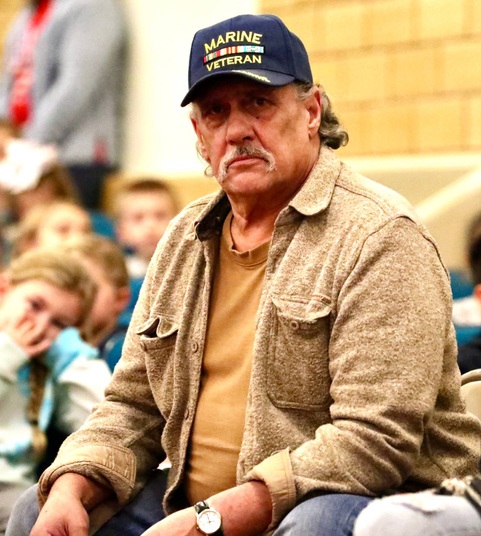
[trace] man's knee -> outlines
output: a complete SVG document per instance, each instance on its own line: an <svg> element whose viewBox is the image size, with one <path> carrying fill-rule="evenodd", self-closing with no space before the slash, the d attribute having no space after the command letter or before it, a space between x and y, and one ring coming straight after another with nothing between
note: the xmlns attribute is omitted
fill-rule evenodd
<svg viewBox="0 0 481 536"><path fill-rule="evenodd" d="M13 509L7 526L6 536L28 536L39 514L39 510L37 496L37 484L28 489L20 496Z"/></svg>
<svg viewBox="0 0 481 536"><path fill-rule="evenodd" d="M275 532L273 536L297 536L301 534L306 536L324 534L337 535L350 534L355 520L363 508L368 504L371 499L367 497L345 494L326 494L306 500L295 507L284 519Z"/></svg>

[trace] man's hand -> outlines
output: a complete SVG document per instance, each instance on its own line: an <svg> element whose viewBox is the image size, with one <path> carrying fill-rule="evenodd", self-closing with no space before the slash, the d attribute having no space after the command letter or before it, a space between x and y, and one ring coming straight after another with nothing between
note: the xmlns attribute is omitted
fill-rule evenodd
<svg viewBox="0 0 481 536"><path fill-rule="evenodd" d="M47 501L40 512L38 519L29 536L88 536L89 524L89 519L88 514L80 499L67 493L64 494L60 493L54 494L52 491Z"/></svg>
<svg viewBox="0 0 481 536"><path fill-rule="evenodd" d="M45 504L41 510L38 519L29 536L88 536L89 528L89 519L88 512L95 506L112 495L111 491L99 485L93 481L79 474L67 473L58 478L52 487Z"/></svg>
<svg viewBox="0 0 481 536"><path fill-rule="evenodd" d="M264 533L270 523L272 515L272 504L270 494L265 483L258 481L253 481L227 490L215 495L208 499L208 504L213 507L221 514L224 532L228 536L257 536ZM194 508L190 507L170 515L144 532L142 536L200 536L195 526L196 521Z"/></svg>

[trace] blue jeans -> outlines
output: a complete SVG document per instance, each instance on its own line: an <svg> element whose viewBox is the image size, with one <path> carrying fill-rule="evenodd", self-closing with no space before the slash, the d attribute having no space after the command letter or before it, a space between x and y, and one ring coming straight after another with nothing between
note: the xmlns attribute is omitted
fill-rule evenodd
<svg viewBox="0 0 481 536"><path fill-rule="evenodd" d="M412 494L400 494L372 501L360 514L355 524L354 536L479 536L481 532L481 517L473 506L463 497L436 495L429 491Z"/></svg>
<svg viewBox="0 0 481 536"><path fill-rule="evenodd" d="M314 497L299 504L286 516L274 533L275 536L351 536L355 520L361 510L370 502L370 498L360 496L343 494L328 494ZM132 501L96 532L94 536L139 536L148 528L164 517L161 503L166 487L166 476L158 470L144 488ZM35 485L22 495L15 507L7 528L6 536L28 536L38 516L37 493Z"/></svg>
<svg viewBox="0 0 481 536"><path fill-rule="evenodd" d="M272 535L275 536L352 536L353 527L358 514L373 500L369 497L346 494L326 494L314 497L302 502L289 512Z"/></svg>

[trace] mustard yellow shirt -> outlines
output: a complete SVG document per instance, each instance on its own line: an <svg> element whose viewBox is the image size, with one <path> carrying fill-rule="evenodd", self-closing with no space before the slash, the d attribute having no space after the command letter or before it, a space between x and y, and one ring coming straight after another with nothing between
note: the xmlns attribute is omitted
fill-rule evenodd
<svg viewBox="0 0 481 536"><path fill-rule="evenodd" d="M203 361L200 392L190 445L185 485L186 496L191 505L218 492L236 486L236 468L244 430L246 404L251 372L256 316L262 290L269 242L251 251L239 253L234 248L230 232L231 214L224 222L215 280L212 288L206 343Z"/></svg>

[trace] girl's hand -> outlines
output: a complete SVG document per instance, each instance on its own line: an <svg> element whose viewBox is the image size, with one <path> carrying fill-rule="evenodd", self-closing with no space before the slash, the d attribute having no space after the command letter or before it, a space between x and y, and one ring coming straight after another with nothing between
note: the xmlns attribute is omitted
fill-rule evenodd
<svg viewBox="0 0 481 536"><path fill-rule="evenodd" d="M19 318L4 318L2 324L1 329L15 341L24 351L30 358L34 358L44 353L52 345L53 341L48 335L44 326L35 323L32 319L26 315Z"/></svg>

